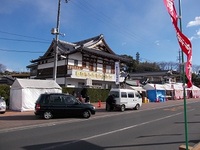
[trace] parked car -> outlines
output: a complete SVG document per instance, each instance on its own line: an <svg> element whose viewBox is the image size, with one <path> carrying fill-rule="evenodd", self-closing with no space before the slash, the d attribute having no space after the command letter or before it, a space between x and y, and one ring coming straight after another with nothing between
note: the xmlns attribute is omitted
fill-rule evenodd
<svg viewBox="0 0 200 150"><path fill-rule="evenodd" d="M124 89L114 88L110 90L108 98L106 100L106 110L108 111L116 109L120 109L121 111L125 111L125 109L133 109L138 110L142 105L142 98L140 94L135 90L131 89Z"/></svg>
<svg viewBox="0 0 200 150"><path fill-rule="evenodd" d="M46 94L41 94L35 104L35 112L34 112L36 116L42 117L46 119L50 119L57 116L80 116L84 118L89 118L90 116L95 114L95 108L92 104L84 103L83 103L76 99L77 98L72 95L69 95L61 93L44 93Z"/></svg>
<svg viewBox="0 0 200 150"><path fill-rule="evenodd" d="M4 114L6 111L6 103L4 99L2 98L4 97L0 97L0 114Z"/></svg>

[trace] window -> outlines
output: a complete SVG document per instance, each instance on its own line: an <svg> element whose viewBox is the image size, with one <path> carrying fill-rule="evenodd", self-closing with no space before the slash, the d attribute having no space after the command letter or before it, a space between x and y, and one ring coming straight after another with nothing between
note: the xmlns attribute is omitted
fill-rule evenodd
<svg viewBox="0 0 200 150"><path fill-rule="evenodd" d="M86 68L86 62L83 61L82 64L83 68Z"/></svg>
<svg viewBox="0 0 200 150"><path fill-rule="evenodd" d="M65 103L62 97L63 96L57 95L52 95L51 94L49 103L52 104L64 104Z"/></svg>
<svg viewBox="0 0 200 150"><path fill-rule="evenodd" d="M74 60L74 66L78 66L78 60Z"/></svg>
<svg viewBox="0 0 200 150"><path fill-rule="evenodd" d="M133 92L129 92L128 95L129 98L134 98L134 93Z"/></svg>
<svg viewBox="0 0 200 150"><path fill-rule="evenodd" d="M136 93L136 97L141 98L141 95L138 93Z"/></svg>
<svg viewBox="0 0 200 150"><path fill-rule="evenodd" d="M127 98L127 93L125 92L121 92L121 97L123 98Z"/></svg>
<svg viewBox="0 0 200 150"><path fill-rule="evenodd" d="M93 71L97 71L97 67L96 63L93 63Z"/></svg>
<svg viewBox="0 0 200 150"><path fill-rule="evenodd" d="M106 69L106 73L111 73L111 66L108 66L107 64Z"/></svg>
<svg viewBox="0 0 200 150"><path fill-rule="evenodd" d="M111 95L116 98L119 98L119 92L115 91L111 91L109 95Z"/></svg>
<svg viewBox="0 0 200 150"><path fill-rule="evenodd" d="M74 104L75 102L74 98L70 96L64 96L63 98L67 105L68 104Z"/></svg>
<svg viewBox="0 0 200 150"><path fill-rule="evenodd" d="M103 69L103 65L101 64L97 64L97 72L102 72Z"/></svg>
<svg viewBox="0 0 200 150"><path fill-rule="evenodd" d="M89 62L86 62L85 64L85 68L89 69Z"/></svg>
<svg viewBox="0 0 200 150"><path fill-rule="evenodd" d="M38 103L39 102L43 104L45 104L49 102L46 100L50 98L44 94L41 94L38 99L37 102Z"/></svg>

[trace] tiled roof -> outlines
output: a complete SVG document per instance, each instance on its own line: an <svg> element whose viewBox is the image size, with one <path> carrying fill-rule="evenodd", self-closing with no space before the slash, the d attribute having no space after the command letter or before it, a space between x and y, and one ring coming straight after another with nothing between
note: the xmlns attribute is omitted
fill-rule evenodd
<svg viewBox="0 0 200 150"><path fill-rule="evenodd" d="M88 53L102 57L111 58L116 59L114 60L119 60L123 62L130 62L130 59L125 58L120 56L116 54L111 50L107 44L104 39L104 37L101 33L101 35L96 36L88 39L77 42L72 43L60 40L58 42L58 55L64 54L69 54L79 52ZM44 55L35 60L30 61L33 63L42 60L43 60L54 57L54 53L53 55L54 49L55 40L53 40L49 48Z"/></svg>

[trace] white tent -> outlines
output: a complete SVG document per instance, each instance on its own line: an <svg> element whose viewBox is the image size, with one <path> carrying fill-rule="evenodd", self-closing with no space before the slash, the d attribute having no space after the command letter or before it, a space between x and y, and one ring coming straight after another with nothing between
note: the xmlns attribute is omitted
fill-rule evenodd
<svg viewBox="0 0 200 150"><path fill-rule="evenodd" d="M16 79L12 85L10 91L10 104L9 106L11 110L22 111L29 111L34 110L36 100L37 100L40 94L48 92L49 93L61 93L62 91L62 89L55 81L51 80L44 80L26 79Z"/></svg>
<svg viewBox="0 0 200 150"><path fill-rule="evenodd" d="M146 90L165 90L164 86L161 84L148 84L150 83L146 84L143 88Z"/></svg>
<svg viewBox="0 0 200 150"><path fill-rule="evenodd" d="M192 93L192 98L199 98L200 96L200 88L196 87L198 86L192 85L192 87L188 88L187 87L187 91L191 91ZM189 94L189 93L188 92L188 94ZM191 97L190 96L190 98L191 98Z"/></svg>
<svg viewBox="0 0 200 150"><path fill-rule="evenodd" d="M146 91L143 87L135 86L130 86L130 88L131 88L139 92L139 93L143 92L147 92Z"/></svg>

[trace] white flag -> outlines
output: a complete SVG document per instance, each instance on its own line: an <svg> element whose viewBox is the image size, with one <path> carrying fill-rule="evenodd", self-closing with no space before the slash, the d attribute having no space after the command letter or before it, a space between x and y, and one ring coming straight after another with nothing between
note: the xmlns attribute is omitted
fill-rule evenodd
<svg viewBox="0 0 200 150"><path fill-rule="evenodd" d="M116 84L119 84L120 73L119 62L115 62L115 80Z"/></svg>

